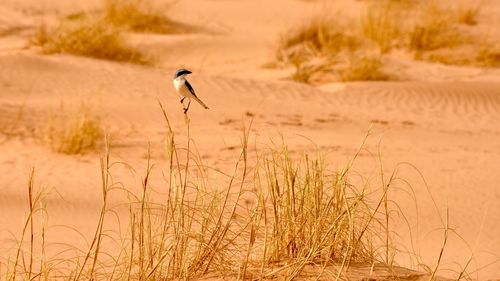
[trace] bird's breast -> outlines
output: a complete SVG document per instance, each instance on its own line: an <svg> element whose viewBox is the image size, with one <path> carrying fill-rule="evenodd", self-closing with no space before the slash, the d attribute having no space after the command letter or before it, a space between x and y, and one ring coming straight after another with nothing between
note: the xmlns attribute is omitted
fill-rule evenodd
<svg viewBox="0 0 500 281"><path fill-rule="evenodd" d="M176 90L179 91L182 87L184 85L184 81L182 81L179 79L174 79L173 82L173 84Z"/></svg>
<svg viewBox="0 0 500 281"><path fill-rule="evenodd" d="M191 95L191 94L185 83L185 80L175 79L174 78L173 83L177 93L182 97L190 97Z"/></svg>

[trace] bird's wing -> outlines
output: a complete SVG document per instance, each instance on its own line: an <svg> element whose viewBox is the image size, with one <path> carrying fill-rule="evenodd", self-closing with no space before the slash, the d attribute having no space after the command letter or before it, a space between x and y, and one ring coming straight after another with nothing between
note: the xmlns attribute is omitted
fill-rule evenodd
<svg viewBox="0 0 500 281"><path fill-rule="evenodd" d="M185 84L186 86L191 93L192 95L196 97L196 95L194 89L188 81L186 79Z"/></svg>
<svg viewBox="0 0 500 281"><path fill-rule="evenodd" d="M197 97L193 88L187 80L186 79L185 84L186 86L190 92L193 96L194 99L202 105L205 109L209 109L207 105L206 105Z"/></svg>

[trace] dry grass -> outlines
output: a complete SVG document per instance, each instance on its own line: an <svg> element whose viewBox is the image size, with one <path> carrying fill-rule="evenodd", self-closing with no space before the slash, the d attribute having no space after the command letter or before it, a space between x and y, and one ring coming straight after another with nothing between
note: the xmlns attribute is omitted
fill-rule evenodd
<svg viewBox="0 0 500 281"><path fill-rule="evenodd" d="M458 8L457 13L457 20L459 23L472 26L472 25L476 25L478 21L478 16L480 12L482 4L482 0L481 2L475 4L475 3L470 4L470 3L464 4L466 3L461 3Z"/></svg>
<svg viewBox="0 0 500 281"><path fill-rule="evenodd" d="M339 23L339 17L320 16L288 32L280 38L276 59L283 65L294 66L295 72L291 78L299 82L312 83L318 81L335 80L335 73L341 73L340 80L365 80L385 80L392 77L379 72L380 66L376 59L363 59L351 60L352 56L371 57L375 46L380 57L391 56L393 50L412 54L417 59L456 65L495 66L496 53L494 48L478 47L485 45L484 36L471 27L476 21L482 4L462 4L456 10L439 5L438 1L368 1L366 12L360 15L360 21L351 23L347 27ZM350 66L347 70L338 64L350 60ZM345 73L356 72L363 75L350 75ZM370 69L374 71L373 75L369 74Z"/></svg>
<svg viewBox="0 0 500 281"><path fill-rule="evenodd" d="M427 52L425 53L419 54L418 58L423 60L445 64L450 65L459 65L463 66L468 65L475 65L482 66L476 62L476 57L473 50L453 49L439 49L431 52Z"/></svg>
<svg viewBox="0 0 500 281"><path fill-rule="evenodd" d="M482 66L491 67L500 67L500 46L493 44L486 44L480 48L476 55L476 59Z"/></svg>
<svg viewBox="0 0 500 281"><path fill-rule="evenodd" d="M82 106L74 111L68 112L64 109L60 110L58 114L54 114L48 117L44 124L39 136L42 142L47 145L53 150L60 153L69 154L81 154L93 151L97 148L98 144L102 143L103 135L103 126L100 117L87 106Z"/></svg>
<svg viewBox="0 0 500 281"><path fill-rule="evenodd" d="M61 22L58 28L50 29L42 21L30 42L35 45L41 46L44 53L65 53L110 60L140 64L152 65L152 58L144 54L135 48L127 44L123 31L140 32L171 33L181 33L194 30L193 27L173 21L165 15L172 3L170 2L164 7L155 7L150 2L142 0L104 0L103 10L96 13L88 13L82 12L69 15Z"/></svg>
<svg viewBox="0 0 500 281"><path fill-rule="evenodd" d="M477 23L478 17L482 6L482 2L462 2L457 4L458 8L454 10L447 7L440 6L434 1L423 3L419 11L421 20L414 25L409 34L409 40L408 49L415 53L415 58L452 65L467 65L483 67L498 67L498 59L496 55L497 51L495 45L490 43L491 39L483 33L479 33L473 26Z"/></svg>
<svg viewBox="0 0 500 281"><path fill-rule="evenodd" d="M421 7L417 14L419 19L415 25L409 30L409 38L408 49L414 51L418 54L423 52L430 51L442 48L449 48L459 45L463 39L461 35L453 25L453 17L452 13L437 5L435 2L431 1L421 5Z"/></svg>
<svg viewBox="0 0 500 281"><path fill-rule="evenodd" d="M401 37L403 28L402 23L402 18L401 9L394 4L389 2L384 4L370 5L365 13L361 18L361 29L362 35L376 43L381 53L385 53L391 50L398 42Z"/></svg>
<svg viewBox="0 0 500 281"><path fill-rule="evenodd" d="M328 59L316 58L311 58L310 60L302 61L295 61L294 63L295 71L291 77L292 80L303 83L312 83L316 75L327 71L331 71L331 67L329 67Z"/></svg>
<svg viewBox="0 0 500 281"><path fill-rule="evenodd" d="M321 68L321 66L299 64L295 66L295 71L292 76L291 79L298 82L305 83L310 83L312 78L314 74L319 72Z"/></svg>
<svg viewBox="0 0 500 281"><path fill-rule="evenodd" d="M258 153L255 162L250 165L248 155L248 130L243 130L241 150L231 173L226 174L225 184L219 179L216 186L207 176L210 169L204 165L199 155L194 152L188 124L186 146L180 146L169 124L164 168L155 168L150 159L149 149L139 188L128 189L114 183L113 167L121 164L112 162L108 144L101 162L102 204L94 235L86 248L77 250L75 257L68 257L69 251L61 251L54 255L47 255L45 245L44 198L34 191L32 173L28 191L30 205L29 212L18 246L10 257L0 261L6 280L25 279L42 276L44 280L61 279L84 280L170 280L203 278L207 277L249 279L279 279L290 280L301 275L306 266L316 265L318 279L327 267L335 265L336 270L327 274L342 279L352 264L359 263L370 265L381 263L391 269L395 248L389 224L393 217L402 216L398 208L391 209L389 194L394 178L394 174L388 179L382 179L383 185L375 190L364 184L358 187L352 185L350 178L351 168L358 154L340 171L329 171L321 156L292 155L284 145ZM161 191L156 191L149 183L153 173L161 173L166 181ZM110 195L124 192L129 201L115 206L111 205ZM108 229L109 220L117 217L125 229ZM39 214L42 218L41 227L36 219Z"/></svg>
<svg viewBox="0 0 500 281"><path fill-rule="evenodd" d="M41 21L38 25L35 33L33 37L31 39L30 37L30 42L32 45L43 46L44 46L49 43L51 37L48 31L47 24L43 21Z"/></svg>
<svg viewBox="0 0 500 281"><path fill-rule="evenodd" d="M165 15L165 11L168 11L168 6L164 8L156 7L152 6L151 2L140 0L106 0L104 6L105 20L115 27L125 28L132 31L139 32L170 33L174 33L185 32L186 27L185 26L171 20Z"/></svg>
<svg viewBox="0 0 500 281"><path fill-rule="evenodd" d="M390 80L390 76L382 70L382 63L380 57L360 56L354 56L350 58L347 68L340 71L340 76L342 81L379 81Z"/></svg>
<svg viewBox="0 0 500 281"><path fill-rule="evenodd" d="M261 205L264 234L265 239L260 243L264 246L261 259L262 267L285 261L297 264L288 271L287 279L292 279L299 275L304 266L313 262L320 265L337 264L347 268L352 263L361 263L370 264L374 262L380 262L377 250L372 246L376 244L386 246L376 237L369 234L371 230L376 229L379 223L378 210L367 208L363 203L366 198L366 190L353 188L348 182L349 167L336 173L331 173L326 170L321 158L317 159L311 159L306 155L301 160L293 159L285 146L279 149L272 151L271 156L263 159L262 164L263 171L257 171L262 174L263 182L257 181Z"/></svg>
<svg viewBox="0 0 500 281"><path fill-rule="evenodd" d="M0 135L5 136L3 137L9 138L28 135L32 128L26 125L31 122L27 122L26 118L27 114L26 105L26 99L21 105L13 111L3 109L3 114L0 115Z"/></svg>
<svg viewBox="0 0 500 281"><path fill-rule="evenodd" d="M361 43L356 36L347 32L345 27L337 22L331 19L323 17L319 17L310 21L309 23L291 31L282 36L278 49L277 55L278 61L297 64L318 56L334 56L339 53L352 51L357 49Z"/></svg>
<svg viewBox="0 0 500 281"><path fill-rule="evenodd" d="M329 71L336 60L340 57L345 56L353 52L361 47L362 42L354 33L346 32L347 30L343 24L326 17L319 17L312 20L307 24L289 32L281 38L276 57L281 64L294 66L296 72L291 76L294 81L309 83L314 75L322 72Z"/></svg>
<svg viewBox="0 0 500 281"><path fill-rule="evenodd" d="M87 17L80 20L65 21L57 28L53 30L49 30L45 25L41 25L31 41L33 44L41 46L43 52L48 54L59 53L64 53L122 62L127 62L141 64L150 64L151 60L139 51L127 44L120 30L107 24L101 19Z"/></svg>
<svg viewBox="0 0 500 281"><path fill-rule="evenodd" d="M325 18L319 18L302 27L289 33L281 41L277 57L280 62L294 66L295 72L291 78L299 82L310 83L315 81L315 75L320 76L330 72L342 81L381 80L387 80L391 77L383 72L381 60L379 56L368 55L364 47L369 46L369 42L359 34L347 32L343 25ZM388 50L392 44L392 40L396 38L396 34L377 34L387 27L388 22L380 23L378 18L371 18L370 22L365 22L366 31L375 37L369 39L377 40L381 49ZM384 13L384 20L388 20L388 15ZM392 30L391 32L397 33L400 31ZM347 64L343 65L344 60Z"/></svg>

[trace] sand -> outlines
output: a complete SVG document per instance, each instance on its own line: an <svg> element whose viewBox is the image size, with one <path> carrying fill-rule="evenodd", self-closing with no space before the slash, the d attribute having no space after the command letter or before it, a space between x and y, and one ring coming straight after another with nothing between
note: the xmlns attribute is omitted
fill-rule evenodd
<svg viewBox="0 0 500 281"><path fill-rule="evenodd" d="M392 196L411 221L414 241L410 242L409 232L403 223L394 226L404 246L415 250L427 265L434 267L442 241L440 216L448 209L450 225L469 245L455 235L451 237L442 263L443 267L459 271L473 252L474 260L469 269L472 278L481 280L500 278L500 173L500 70L406 61L402 67L408 80L396 82L371 82L335 83L313 86L286 80L287 71L264 67L272 59L277 37L288 28L324 8L355 14L364 3L344 0L330 5L314 1L193 1L176 3L171 14L176 20L202 26L211 31L176 35L131 35L129 39L158 57L160 63L155 67L138 66L67 55L42 55L36 48L26 47L27 38L35 27L40 13L49 18L79 10L96 8L98 0L75 6L62 1L3 1L0 6L0 121L18 128L11 134L0 134L0 250L13 246L12 234L19 235L27 212L26 185L31 167L36 164L36 185L51 190L48 202L49 222L52 226L65 225L78 229L84 237L90 237L94 230L100 206L99 152L80 156L69 156L53 152L33 136L33 131L43 126L48 112L76 106L84 100L102 114L105 125L113 139L112 159L125 162L137 169L144 169L144 156L148 141L152 143L152 160L160 166L164 164L162 146L167 131L156 99L164 103L179 140L186 135L184 116L170 80L176 68L185 67L193 72L190 81L210 110L193 103L190 112L191 134L206 164L229 172L237 157L242 124L253 118L251 137L258 147L265 147L282 135L293 153L314 152L316 148L325 153L331 169L341 169L352 158L367 132L371 130L365 148L355 163L354 169L367 178L376 178L379 152L386 175L397 168L397 187L411 185L415 198L403 191L395 190ZM53 226L49 240L53 242L69 242L78 237L73 231ZM116 171L116 177L132 188L140 185L140 175L123 168ZM500 11L500 4L485 0L489 14ZM415 266L401 253L399 263L404 266ZM156 184L161 187L161 178L157 174Z"/></svg>

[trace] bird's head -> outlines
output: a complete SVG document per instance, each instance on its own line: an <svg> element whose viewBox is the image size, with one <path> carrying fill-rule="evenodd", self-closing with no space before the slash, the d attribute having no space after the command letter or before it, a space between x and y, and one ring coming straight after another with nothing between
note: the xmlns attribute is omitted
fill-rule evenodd
<svg viewBox="0 0 500 281"><path fill-rule="evenodd" d="M187 75L192 73L192 72L186 69L182 68L182 69L177 70L175 73L173 78L175 79L182 76Z"/></svg>

